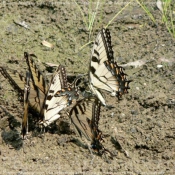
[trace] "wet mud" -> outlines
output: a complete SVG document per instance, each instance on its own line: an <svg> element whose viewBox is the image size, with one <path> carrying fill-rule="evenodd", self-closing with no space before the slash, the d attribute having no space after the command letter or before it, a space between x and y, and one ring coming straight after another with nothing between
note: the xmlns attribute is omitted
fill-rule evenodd
<svg viewBox="0 0 175 175"><path fill-rule="evenodd" d="M103 156L91 155L88 149L86 142L77 135L67 116L63 114L63 117L48 128L42 138L34 126L29 126L29 135L27 140L22 140L21 132L21 119L23 115L23 106L17 93L3 76L0 74L0 164L1 174L94 174L126 174L130 175L141 174L175 174L175 110L175 41L161 22L160 12L156 7L156 3L150 3L149 7L157 22L153 23L146 13L134 2L124 10L109 26L112 38L112 42L115 59L119 65L125 66L125 71L128 75L127 78L131 80L129 93L124 96L120 101L106 94L107 103L115 107L111 109L102 108L99 126L105 136L103 145L116 155L112 160L108 160ZM38 55L36 60L41 69L45 71L45 67L44 63L64 64L68 73L77 75L87 73L90 59L92 44L80 50L82 46L89 42L89 34L88 29L75 2L67 2L33 1L28 2L24 1L17 2L15 1L4 1L0 3L0 37L1 41L0 46L0 64L19 71L25 75L27 67L23 58L24 51ZM100 7L90 38L90 42L94 40L99 30L108 23L121 8L124 7L125 3L115 3L111 1ZM81 7L86 15L85 18L88 19L88 5L82 1L79 1ZM53 45L53 48L49 48L41 44L44 39ZM34 114L29 113L29 119L35 117ZM137 64L138 59L142 65ZM19 22L25 24L22 27Z"/></svg>

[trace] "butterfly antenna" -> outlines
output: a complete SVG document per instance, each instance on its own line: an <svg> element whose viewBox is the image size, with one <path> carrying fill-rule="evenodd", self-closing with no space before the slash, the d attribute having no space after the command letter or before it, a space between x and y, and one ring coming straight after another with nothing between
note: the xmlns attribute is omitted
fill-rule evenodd
<svg viewBox="0 0 175 175"><path fill-rule="evenodd" d="M91 145L89 144L87 140L85 140L86 143L88 147L88 149L92 157L92 161L94 159L94 155L92 151Z"/></svg>

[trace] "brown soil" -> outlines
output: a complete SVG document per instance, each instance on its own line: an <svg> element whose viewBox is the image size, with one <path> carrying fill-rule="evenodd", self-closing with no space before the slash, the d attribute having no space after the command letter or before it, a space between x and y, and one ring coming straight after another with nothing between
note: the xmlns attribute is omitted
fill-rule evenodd
<svg viewBox="0 0 175 175"><path fill-rule="evenodd" d="M0 142L0 174L80 174L84 173L91 174L126 174L130 175L141 174L175 174L175 110L175 44L174 40L167 31L164 25L161 24L161 16L155 2L148 5L158 24L154 24L138 5L133 3L124 10L114 21L109 27L112 37L113 49L115 54L115 58L120 65L139 60L142 60L145 64L139 67L131 66L126 66L125 71L128 75L128 79L134 80L130 85L129 93L120 101L113 97L107 97L108 104L111 104L116 107L110 110L103 107L99 127L105 135L105 139L104 146L117 155L112 160L108 160L95 154L93 158L86 146L86 142L83 142L76 134L67 117L60 119L46 131L44 138L37 133L34 126L30 126L30 136L27 140L23 140L20 134L21 126L21 120L23 113L23 105L18 99L17 93L0 74L0 129L1 133ZM24 72L27 67L24 62L23 57L24 50L37 55L40 68L44 69L42 62L47 62L65 65L68 72L77 74L82 73L87 73L92 45L80 51L79 49L88 42L88 32L79 10L74 2L34 1L22 1L18 2L10 0L1 2L0 7L0 24L1 38L0 49L1 53L0 60L2 65ZM100 8L101 10L97 16L97 20L90 40L94 40L97 33L101 27L106 25L119 10L124 7L125 3L115 3L111 1ZM53 49L45 47L40 43L45 40L55 45ZM88 5L80 1L84 13L88 14ZM27 29L14 22L24 22L28 25L29 29ZM160 69L156 65L163 65ZM35 117L31 113L30 118Z"/></svg>

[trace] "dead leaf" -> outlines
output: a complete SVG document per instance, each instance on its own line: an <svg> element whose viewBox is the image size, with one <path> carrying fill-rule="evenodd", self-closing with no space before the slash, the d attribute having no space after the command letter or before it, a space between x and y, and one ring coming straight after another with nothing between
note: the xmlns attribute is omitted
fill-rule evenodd
<svg viewBox="0 0 175 175"><path fill-rule="evenodd" d="M43 39L42 44L45 46L51 48L53 48L53 44L50 43L44 40Z"/></svg>

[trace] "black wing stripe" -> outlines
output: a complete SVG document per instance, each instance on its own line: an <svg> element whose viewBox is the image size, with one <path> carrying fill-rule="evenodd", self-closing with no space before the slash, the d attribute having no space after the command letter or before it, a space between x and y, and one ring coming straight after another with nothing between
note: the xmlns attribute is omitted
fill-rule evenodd
<svg viewBox="0 0 175 175"><path fill-rule="evenodd" d="M45 94L47 93L48 88L45 77L41 72L37 66L36 65L33 59L32 60L32 55L34 58L34 55L33 54L29 54L26 52L24 52L24 58L25 58L30 71L32 73L32 77L31 77L33 81L33 82L35 85L36 86Z"/></svg>

